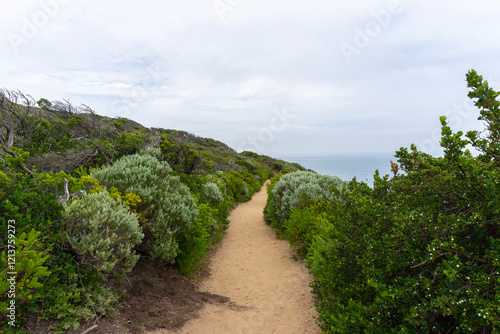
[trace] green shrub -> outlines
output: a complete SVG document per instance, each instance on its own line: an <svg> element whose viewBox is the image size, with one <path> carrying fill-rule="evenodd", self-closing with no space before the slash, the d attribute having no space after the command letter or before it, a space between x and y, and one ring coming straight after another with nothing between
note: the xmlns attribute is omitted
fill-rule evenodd
<svg viewBox="0 0 500 334"><path fill-rule="evenodd" d="M203 160L197 150L193 149L190 145L177 142L169 140L164 136L162 136L161 151L164 156L166 160L172 167L176 171L187 174L191 174L202 168Z"/></svg>
<svg viewBox="0 0 500 334"><path fill-rule="evenodd" d="M211 174L204 176L193 174L183 174L180 176L183 183L188 186L196 201L197 205L206 204L210 206L213 210L212 215L218 222L224 225L228 224L227 219L229 213L229 209L234 206L235 201L224 180L224 179L217 174Z"/></svg>
<svg viewBox="0 0 500 334"><path fill-rule="evenodd" d="M337 198L331 205L327 206L325 212L329 224L322 225L323 229L318 230L318 234L312 241L307 260L310 267L310 271L314 276L313 291L317 298L316 307L320 314L322 329L329 333L366 333L366 318L372 315L365 306L373 301L374 297L373 289L368 286L362 267L358 260L371 250L370 240L376 240L382 245L377 227L384 227L388 225L386 221L389 216L386 206L374 202L371 189L365 184L351 181L347 187L337 194Z"/></svg>
<svg viewBox="0 0 500 334"><path fill-rule="evenodd" d="M160 161L161 161L162 155L161 149L158 147L152 146L138 152L141 155L148 155L153 157Z"/></svg>
<svg viewBox="0 0 500 334"><path fill-rule="evenodd" d="M0 245L7 245L7 220L16 220L16 232L19 236L22 232L28 233L33 229L39 232L44 237L44 241L48 244L61 241L62 236L60 230L60 222L62 210L61 206L57 204L57 197L52 193L48 192L44 185L40 184L37 187L32 179L28 179L18 174L8 174L10 182L6 184L4 189L0 184L0 192L6 193L0 202L0 218L2 222L0 225Z"/></svg>
<svg viewBox="0 0 500 334"><path fill-rule="evenodd" d="M322 175L311 172L298 171L291 173L282 175L270 191L272 192L272 196L265 209L266 213L265 217L272 226L281 230L283 222L288 219L291 210L296 207L301 206L306 206L316 200L333 200L333 189L343 187L343 182L340 178L333 176Z"/></svg>
<svg viewBox="0 0 500 334"><path fill-rule="evenodd" d="M230 193L234 200L238 202L244 202L250 200L254 193L259 190L263 183L264 183L265 179L259 176L256 177L244 168L239 171L232 169L228 171L221 174L221 177L224 181L226 185L228 193Z"/></svg>
<svg viewBox="0 0 500 334"><path fill-rule="evenodd" d="M105 186L117 188L122 193L132 192L140 197L142 201L136 209L141 216L141 220L145 237L141 247L145 251L149 253L153 258L164 261L173 262L179 250L179 239L184 235L189 235L195 227L197 212L194 201L188 188L180 182L179 177L172 176L172 170L166 162L161 162L151 155L144 155L136 154L121 158L112 166L104 167L101 171L96 171L91 175Z"/></svg>
<svg viewBox="0 0 500 334"><path fill-rule="evenodd" d="M26 240L20 243L24 245L17 249L18 281L22 289L16 297L18 309L16 321L19 331L24 325L23 318L29 310L44 319L56 319L60 321L55 328L62 330L78 326L81 321L109 314L113 311L119 296L113 293L97 270L79 263L77 256L69 253L65 243L66 239L62 221L63 207L56 203L57 197L55 193L62 194L62 179L68 178L73 188L71 192L82 189L88 184L97 181L87 177L77 179L63 173L54 174L36 173L38 182L35 186L33 179L24 177L23 175L9 172L7 176L10 182L0 184L1 190L5 192L4 198L0 203L0 244L8 245L8 220L16 220L16 235L20 237L26 234ZM34 242L32 229L38 231ZM51 271L50 276L41 275L46 271ZM4 301L3 293L0 302ZM92 185L92 191L97 189Z"/></svg>
<svg viewBox="0 0 500 334"><path fill-rule="evenodd" d="M182 236L179 240L179 251L175 262L179 266L180 272L192 278L194 270L199 268L213 244L220 242L222 234L228 223L227 219L230 207L233 207L234 201L233 197L229 196L224 180L216 175L201 176L193 174L184 174L180 176L183 183L189 186L197 204L198 215L196 225L190 233Z"/></svg>
<svg viewBox="0 0 500 334"><path fill-rule="evenodd" d="M201 189L198 194L200 203L205 203L210 205L210 207L214 209L212 213L213 216L221 226L226 227L229 223L227 219L230 209L234 207L235 200L224 179L216 174L212 174L201 179Z"/></svg>
<svg viewBox="0 0 500 334"><path fill-rule="evenodd" d="M22 322L23 314L26 310L27 306L40 300L41 296L38 290L43 286L40 279L51 274L45 264L50 257L41 250L43 246L39 238L40 233L32 229L28 234L22 233L16 236L15 222L13 226L9 230L14 232L9 235L7 245L8 249L0 253L0 293L0 314L6 315L4 320L7 322L6 328L13 328L11 324L18 325ZM9 317L11 307L14 307L13 312L13 318ZM11 301L15 302L12 306Z"/></svg>
<svg viewBox="0 0 500 334"><path fill-rule="evenodd" d="M223 195L219 189L217 184L213 182L209 182L203 185L204 193L205 197L213 204L216 205L224 200L224 196Z"/></svg>
<svg viewBox="0 0 500 334"><path fill-rule="evenodd" d="M139 257L132 249L140 243L144 236L136 216L130 212L129 208L116 199L111 198L106 192L92 194L86 193L79 197L70 201L64 205L65 230L68 235L68 241L72 248L81 258L80 262L94 267L99 271L108 273L115 270L120 270L126 272L131 271Z"/></svg>
<svg viewBox="0 0 500 334"><path fill-rule="evenodd" d="M178 265L181 273L191 277L194 270L198 269L204 262L202 259L206 257L209 249L215 243L220 242L224 228L224 224L220 223L214 218L216 210L206 204L202 204L197 207L199 214L198 214L196 226L189 235L183 235L179 241L180 249L176 262Z"/></svg>
<svg viewBox="0 0 500 334"><path fill-rule="evenodd" d="M330 224L329 210L332 205L330 201L314 201L314 203L309 206L295 208L291 210L289 217L283 224L284 235L289 242L291 246L298 246L297 252L303 255L307 254L312 243L323 228L327 228Z"/></svg>
<svg viewBox="0 0 500 334"><path fill-rule="evenodd" d="M40 319L54 319L59 321L53 325L53 329L63 331L71 328L77 329L82 321L86 321L104 316L113 315L120 295L114 292L106 283L106 278L95 269L78 263L73 255L64 251L56 250L51 258L52 274L44 280L43 285L38 291L43 297L33 305L31 310L38 313Z"/></svg>
<svg viewBox="0 0 500 334"><path fill-rule="evenodd" d="M119 156L134 154L138 152L141 148L149 136L139 131L130 132L124 131L117 138L116 145L117 145L116 149ZM122 127L122 125L119 126Z"/></svg>
<svg viewBox="0 0 500 334"><path fill-rule="evenodd" d="M478 211L473 201L462 206L471 209L470 213L461 212L459 201L451 201L456 195L463 196L464 189L456 175L450 179L448 172L438 172L430 166L416 173L388 180L377 178L373 190L362 184L351 183L328 212L331 227L322 231L314 240L307 260L316 279L313 286L324 331L335 333L374 333L449 332L462 333L491 332L500 319L497 306L498 286L498 260L500 254L493 226L488 221L494 217L485 218L485 212ZM466 194L466 198L475 198L486 206L494 203L476 193ZM427 182L421 184L423 174Z"/></svg>
<svg viewBox="0 0 500 334"><path fill-rule="evenodd" d="M373 188L353 180L336 198L328 209L329 227L321 229L312 243L308 257L310 268L316 279L313 285L322 328L330 333L498 333L500 329L499 297L500 293L500 235L498 225L500 217L500 167L498 151L500 103L495 99L499 95L472 70L467 76L472 98L478 98L476 105L481 108L481 118L486 124L486 130L482 135L472 130L464 140L462 132L453 133L443 116L441 120L444 156L436 158L419 151L412 145L411 151L403 148L396 153L400 168L405 173L396 175L391 179L376 174ZM468 149L471 145L480 153L474 157Z"/></svg>

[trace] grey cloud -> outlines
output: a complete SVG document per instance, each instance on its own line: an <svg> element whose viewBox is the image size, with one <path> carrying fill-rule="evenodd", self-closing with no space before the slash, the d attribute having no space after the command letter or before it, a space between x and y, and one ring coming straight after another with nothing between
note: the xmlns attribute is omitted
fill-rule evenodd
<svg viewBox="0 0 500 334"><path fill-rule="evenodd" d="M175 1L151 1L146 4L127 0L119 4L92 0L83 2L72 0L15 53L7 38L0 41L3 52L0 56L1 86L54 100L69 99L77 104L84 103L109 116L126 116L149 126L171 127L222 140L234 147L269 130L274 111L286 108L295 116L282 131L272 132L272 139L259 146L259 153L281 155L390 153L401 146L428 139L439 125L438 117L466 99L465 72L472 67L487 77L500 77L499 45L496 41L498 5L496 1L399 1L403 11L391 15L385 24L381 18L395 0L323 1L273 0L242 1L232 6L223 21L214 8L214 0L200 0L182 3ZM21 31L24 17L39 11L39 3L33 2L4 4L10 19L0 26L0 35L6 36L13 31ZM357 51L348 60L341 46L348 44ZM460 127L477 126L472 117L461 119Z"/></svg>

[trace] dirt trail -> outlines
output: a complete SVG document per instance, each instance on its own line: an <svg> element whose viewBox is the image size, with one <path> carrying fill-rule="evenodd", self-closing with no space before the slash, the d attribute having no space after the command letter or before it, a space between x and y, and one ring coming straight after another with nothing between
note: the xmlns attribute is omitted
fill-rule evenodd
<svg viewBox="0 0 500 334"><path fill-rule="evenodd" d="M200 313L200 317L190 321L176 333L207 334L257 333L261 334L276 333L297 334L308 333L321 333L312 316L316 314L309 286L311 278L302 262L291 259L293 253L287 241L277 239L273 231L263 220L262 214L267 198L265 186L250 201L239 205L229 216L230 224L219 249L211 260L210 277L202 283L201 290L229 297L232 302L225 304L207 304ZM153 333L157 334L170 332L159 330Z"/></svg>

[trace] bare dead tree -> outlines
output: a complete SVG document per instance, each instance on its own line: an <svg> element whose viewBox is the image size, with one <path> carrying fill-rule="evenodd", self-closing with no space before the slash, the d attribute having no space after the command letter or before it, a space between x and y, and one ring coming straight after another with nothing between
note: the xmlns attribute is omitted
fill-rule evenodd
<svg viewBox="0 0 500 334"><path fill-rule="evenodd" d="M87 121L90 125L90 129L94 132L96 137L100 138L103 134L102 123L99 115L90 107L88 105L82 104L80 107L80 112L85 115L85 117Z"/></svg>
<svg viewBox="0 0 500 334"><path fill-rule="evenodd" d="M46 154L51 153L50 159L43 159L45 155L29 157L25 162L34 163L37 167L44 166L43 170L53 170L64 166L69 167L76 163L86 163L94 159L102 159L109 164L113 164L116 142L112 139L117 137L118 133L115 127L104 126L102 118L93 109L86 105L75 106L68 100L50 102L44 99L40 100L40 105L30 96L17 91L12 91L5 89L0 89L0 149L14 157L18 157L17 151L11 146L24 147L32 147L37 144L31 140L43 140L43 133L48 136L47 146L43 146L43 150L50 149L53 142L62 139L80 143L77 148L64 149L58 152L41 152ZM34 179L34 175L26 166L20 167Z"/></svg>
<svg viewBox="0 0 500 334"><path fill-rule="evenodd" d="M65 180L64 191L66 193L58 198L57 203L62 204L66 203L70 198L77 197L84 193L82 192L84 191L80 190L78 191L70 194L69 191L68 186L69 182L65 177Z"/></svg>
<svg viewBox="0 0 500 334"><path fill-rule="evenodd" d="M108 164L113 164L113 161L115 150L102 140L105 136L109 137L110 133L104 133L102 126L102 122L101 118L92 108L87 105L83 104L79 107L75 107L68 100L64 100L64 102L54 102L54 111L59 117L63 117L68 121L76 116L78 118L73 125L71 130L70 137L74 137L69 141L79 141L88 143L92 147L105 159Z"/></svg>
<svg viewBox="0 0 500 334"><path fill-rule="evenodd" d="M82 165L86 165L95 157L99 154L99 151L92 147L86 146L87 147L82 147L75 150L72 149L64 152L64 155L56 152L50 152L43 155L35 156L27 158L26 161L30 165L35 165L38 172L57 172L62 171L69 173L79 166Z"/></svg>
<svg viewBox="0 0 500 334"><path fill-rule="evenodd" d="M82 140L89 143L93 145L96 149L105 159L108 164L114 164L113 158L114 152L114 150L107 148L103 145L99 144L92 140L84 137L80 137L78 138L74 138L70 141L80 141Z"/></svg>
<svg viewBox="0 0 500 334"><path fill-rule="evenodd" d="M36 131L40 125L40 113L38 108L36 108L36 101L29 95L24 94L18 91L10 91L6 89L0 89L0 140L8 147L13 146L14 140L16 135L23 136L33 131Z"/></svg>
<svg viewBox="0 0 500 334"><path fill-rule="evenodd" d="M3 151L15 158L19 157L12 148L16 136L23 137L29 133L37 130L40 125L40 115L36 106L35 100L29 95L24 94L18 91L10 91L6 89L0 89L0 146ZM22 169L36 181L36 178L33 172L25 166L21 166Z"/></svg>
<svg viewBox="0 0 500 334"><path fill-rule="evenodd" d="M47 109L58 118L67 122L76 116L79 116L79 121L75 125L75 132L73 135L76 137L81 136L89 138L89 137L100 138L102 135L102 124L100 116L90 107L84 104L80 106L75 106L68 100L61 101L57 101L53 102L51 108Z"/></svg>
<svg viewBox="0 0 500 334"><path fill-rule="evenodd" d="M79 113L78 108L72 105L72 103L68 100L64 99L63 101L54 101L49 109L50 112L56 115L60 118L64 120L66 120L70 119L75 115Z"/></svg>
<svg viewBox="0 0 500 334"><path fill-rule="evenodd" d="M144 149L144 150L150 147L159 147L162 141L161 136L160 136L157 131L154 135L150 137L150 142L142 148Z"/></svg>

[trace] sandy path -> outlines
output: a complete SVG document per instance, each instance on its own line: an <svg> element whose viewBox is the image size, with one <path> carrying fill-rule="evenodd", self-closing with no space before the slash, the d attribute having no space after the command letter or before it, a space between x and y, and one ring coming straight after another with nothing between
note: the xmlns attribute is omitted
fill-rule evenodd
<svg viewBox="0 0 500 334"><path fill-rule="evenodd" d="M215 254L211 262L211 275L201 286L204 291L229 297L232 302L228 305L213 305L207 304L201 312L200 318L189 321L178 333L202 334L257 333L261 334L274 333L298 334L307 333L321 333L313 318L315 312L309 286L311 278L302 262L289 258L294 254L287 241L277 239L273 231L263 220L262 214L267 198L266 190L264 186L249 202L241 204L229 215L230 224L219 250Z"/></svg>

